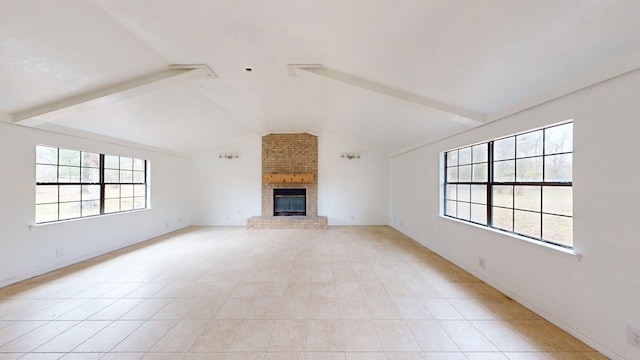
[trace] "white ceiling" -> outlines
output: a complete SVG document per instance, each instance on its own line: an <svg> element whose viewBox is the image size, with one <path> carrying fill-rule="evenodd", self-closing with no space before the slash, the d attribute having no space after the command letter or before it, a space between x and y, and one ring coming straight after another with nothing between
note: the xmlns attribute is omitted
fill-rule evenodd
<svg viewBox="0 0 640 360"><path fill-rule="evenodd" d="M585 1L571 0L209 0L0 0L0 118L20 123L17 116L46 105L68 105L70 99L167 70L171 64L206 64L218 77L170 82L125 97L69 108L61 114L43 115L44 123L30 124L58 131L82 131L121 139L184 154L223 147L251 135L275 132L308 132L332 135L385 154L455 133L479 124L460 122L460 114L476 114L481 121L490 121L591 84L640 67L640 0ZM288 64L321 64L323 69L359 80L362 86L301 70L289 75ZM243 68L254 67L250 74Z"/></svg>

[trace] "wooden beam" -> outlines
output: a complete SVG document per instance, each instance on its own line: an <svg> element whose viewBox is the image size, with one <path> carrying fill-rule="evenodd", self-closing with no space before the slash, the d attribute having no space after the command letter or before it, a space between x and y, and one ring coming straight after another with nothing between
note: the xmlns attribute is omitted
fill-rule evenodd
<svg viewBox="0 0 640 360"><path fill-rule="evenodd" d="M143 94L155 90L172 82L203 78L216 78L216 74L206 65L170 65L168 70L153 74L86 93L12 114L12 122L22 125L35 126L48 122L53 121L68 112L100 104L111 103Z"/></svg>
<svg viewBox="0 0 640 360"><path fill-rule="evenodd" d="M314 182L314 174L263 174L263 182L268 183L310 183Z"/></svg>
<svg viewBox="0 0 640 360"><path fill-rule="evenodd" d="M290 64L288 67L289 75L293 77L297 76L296 71L300 71L347 84L398 99L440 111L452 115L450 120L469 126L474 127L485 124L485 115L455 106L443 103L436 100L412 93L383 84L361 78L342 72L324 67L319 64Z"/></svg>

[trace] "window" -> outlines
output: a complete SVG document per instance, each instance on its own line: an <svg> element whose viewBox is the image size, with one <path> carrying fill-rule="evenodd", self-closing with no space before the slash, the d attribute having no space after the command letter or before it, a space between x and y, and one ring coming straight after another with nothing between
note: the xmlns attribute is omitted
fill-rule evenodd
<svg viewBox="0 0 640 360"><path fill-rule="evenodd" d="M445 152L445 177L444 200L445 215L451 217L490 227L568 248L573 248L572 193L573 123L569 122L498 139Z"/></svg>
<svg viewBox="0 0 640 360"><path fill-rule="evenodd" d="M140 209L146 208L146 174L147 164L145 160L45 146L36 146L36 189L35 212L36 223L44 223Z"/></svg>

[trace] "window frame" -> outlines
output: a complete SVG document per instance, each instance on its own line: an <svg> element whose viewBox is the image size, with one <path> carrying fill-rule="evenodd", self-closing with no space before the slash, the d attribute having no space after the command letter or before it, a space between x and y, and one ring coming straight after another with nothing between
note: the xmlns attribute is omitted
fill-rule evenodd
<svg viewBox="0 0 640 360"><path fill-rule="evenodd" d="M36 225L48 224L66 221L148 209L148 160L125 156L112 155L48 145L36 144L35 149L35 172L36 178L35 185L34 217ZM131 161L131 169L116 169L120 172L129 170L132 174L131 181L122 181L119 177L117 182L107 181L105 174L105 160L107 156L117 157L120 165L123 158ZM118 211L107 211L105 207L107 186L132 186L132 197L123 197L121 191L118 197L111 199L117 199L121 204L123 199L131 199L132 208L123 210L121 205L118 207ZM55 149L55 162L39 162L39 148ZM46 202L39 201L40 189L46 187L58 187L53 191L55 200ZM60 160L62 151L77 152L79 157L76 164L69 165ZM77 168L77 181L64 181L61 177L61 168ZM55 216L39 218L38 206L56 206ZM78 215L66 216L61 212L61 205L77 203L78 209ZM61 196L65 188L69 189L71 187L80 187L76 199L65 201ZM39 167L42 166L55 167L55 181L48 179L43 179ZM97 165L91 166L84 163L86 154L90 156L95 156L98 161ZM97 202L97 207L84 214L86 202ZM84 198L85 192L89 193L89 187L94 187L96 196L92 198ZM142 195L135 196L134 188L143 185ZM92 170L97 172L85 179L85 170ZM142 199L141 206L136 207L136 199ZM140 166L138 170L133 170L136 163ZM138 173L138 177L134 179L133 173ZM99 179L92 178L97 175Z"/></svg>
<svg viewBox="0 0 640 360"><path fill-rule="evenodd" d="M570 215L554 212L545 211L545 205L543 201L545 197L545 189L573 188L573 170L570 171L570 181L546 181L545 173L546 165L546 159L553 156L571 155L571 165L573 161L573 119L539 128L497 138L487 141L448 150L443 153L444 163L443 171L444 179L442 190L442 207L444 216L458 220L486 227L507 233L525 237L537 241L572 250L573 246L548 238L544 238L544 217L549 216L570 219L571 223L571 231L570 238L573 245L573 209L571 205ZM472 178L468 181L459 181L459 175L455 182L450 180L450 169L468 165L465 163L461 164L458 158L456 164L449 163L451 153L470 148L472 149L479 146L486 146L487 156L487 175L485 181L476 181ZM571 150L546 152L546 142L547 130L562 126L571 124ZM541 153L532 155L518 156L518 144L517 139L537 132L542 132L541 147ZM516 187L538 188L539 194L539 208L534 210L516 206ZM522 212L539 215L539 237L516 230L516 212ZM518 180L518 160L539 159L541 163L541 180ZM472 220L472 206L480 204L472 201L472 187L476 185L485 186L486 203L484 207L486 216L484 222ZM513 157L495 159L495 142L514 138ZM508 181L503 180L499 181L495 180L495 163L513 161L513 179ZM493 208L511 210L511 230L496 226ZM498 187L511 187L511 206L495 205L494 190ZM461 201L458 196L461 185L470 187L469 194L469 201ZM469 216L461 217L459 211L459 203L469 203ZM449 186L455 186L456 192L454 200L449 197ZM451 215L450 206L456 204L455 215ZM474 162L470 162L471 168Z"/></svg>

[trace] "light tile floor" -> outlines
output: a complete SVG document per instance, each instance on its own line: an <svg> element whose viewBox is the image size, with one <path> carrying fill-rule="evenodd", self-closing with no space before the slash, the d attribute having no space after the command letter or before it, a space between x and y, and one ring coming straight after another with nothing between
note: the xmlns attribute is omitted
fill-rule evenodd
<svg viewBox="0 0 640 360"><path fill-rule="evenodd" d="M114 360L158 359L293 360L462 360L607 359L589 347L442 258L387 226L333 227L328 230L247 230L242 228L192 227L0 289L0 360L91 359Z"/></svg>

